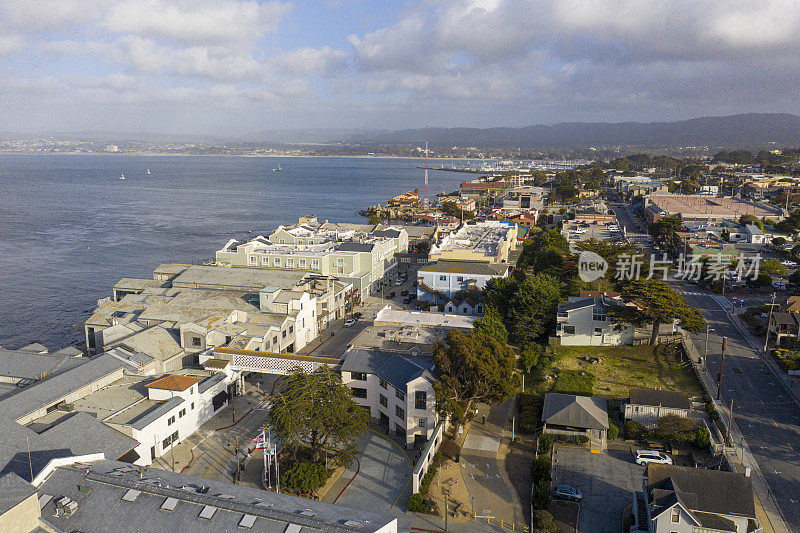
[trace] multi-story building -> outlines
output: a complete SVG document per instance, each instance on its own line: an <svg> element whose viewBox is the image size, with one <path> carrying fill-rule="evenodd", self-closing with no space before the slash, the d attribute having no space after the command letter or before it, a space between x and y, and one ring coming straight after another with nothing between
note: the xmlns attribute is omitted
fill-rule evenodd
<svg viewBox="0 0 800 533"><path fill-rule="evenodd" d="M216 254L216 262L221 265L242 266L270 269L312 272L334 276L338 279L353 285L362 297L378 290L377 282L398 266L394 254L408 252L408 233L401 228L388 227L381 229L367 225L331 224L326 222L321 225L301 224L289 227L281 226L267 237L262 236L243 242L232 239Z"/></svg>
<svg viewBox="0 0 800 533"><path fill-rule="evenodd" d="M479 261L495 263L508 263L509 253L516 248L518 231L516 225L497 221L487 221L473 224L465 224L455 232L444 237L439 244L432 247L429 254L430 261L446 260Z"/></svg>
<svg viewBox="0 0 800 533"><path fill-rule="evenodd" d="M418 272L418 279L417 296L419 300L434 304L443 305L453 302L454 297L461 291L471 291L476 292L484 288L488 280L498 277L507 277L510 272L510 265L506 263L500 263L481 261L453 260L441 260L421 267ZM471 305L471 309L476 309L479 304L477 302ZM478 309L476 314L482 314L482 309ZM462 314L474 314L471 312Z"/></svg>
<svg viewBox="0 0 800 533"><path fill-rule="evenodd" d="M435 378L432 372L432 357L410 356L395 352L389 352L376 349L352 348L345 353L342 368L342 380L353 392L356 402L370 412L371 417L377 420L379 424L406 442L407 447L412 447L415 443L427 441L431 436L438 421L436 413L433 386Z"/></svg>
<svg viewBox="0 0 800 533"><path fill-rule="evenodd" d="M295 352L317 337L330 320L342 318L351 310L356 295L351 285L327 276L305 272L289 272L261 269L208 266L163 265L154 274L155 287L128 281L115 287L115 297L124 294L118 301L113 298L99 300L98 307L84 325L87 345L90 353L99 353L113 346L123 345L156 358L159 372L173 371L196 362L197 353L213 346L277 352Z"/></svg>
<svg viewBox="0 0 800 533"><path fill-rule="evenodd" d="M559 304L557 312L556 336L562 345L589 345L604 346L626 344L632 344L635 332L635 328L631 325L626 325L620 328L615 327L609 319L608 310L615 306L624 306L619 293L583 291L579 297L570 297L568 302L564 304Z"/></svg>

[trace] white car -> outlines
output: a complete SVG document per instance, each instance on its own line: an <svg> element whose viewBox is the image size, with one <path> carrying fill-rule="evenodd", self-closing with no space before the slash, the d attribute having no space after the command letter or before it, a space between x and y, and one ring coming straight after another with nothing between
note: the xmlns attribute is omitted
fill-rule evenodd
<svg viewBox="0 0 800 533"><path fill-rule="evenodd" d="M674 461L667 455L658 451L648 450L638 450L637 449L635 463L641 465L649 463L654 463L672 465Z"/></svg>
<svg viewBox="0 0 800 533"><path fill-rule="evenodd" d="M356 319L352 318L349 319L348 319L344 322L344 326L349 328L349 327L353 326L356 322Z"/></svg>
<svg viewBox="0 0 800 533"><path fill-rule="evenodd" d="M404 282L404 280L402 279L397 279L395 283L395 286L401 286Z"/></svg>
<svg viewBox="0 0 800 533"><path fill-rule="evenodd" d="M789 260L784 260L780 263L786 266L797 266L797 263L793 261Z"/></svg>

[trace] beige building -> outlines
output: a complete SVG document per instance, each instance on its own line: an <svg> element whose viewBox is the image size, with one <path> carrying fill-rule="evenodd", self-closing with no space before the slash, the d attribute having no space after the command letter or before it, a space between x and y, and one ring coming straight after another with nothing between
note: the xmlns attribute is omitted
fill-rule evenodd
<svg viewBox="0 0 800 533"><path fill-rule="evenodd" d="M495 221L487 221L474 224L465 224L455 232L442 239L441 243L432 247L429 254L429 260L433 262L441 260L482 261L496 263L507 263L510 252L516 248L518 230L516 225Z"/></svg>

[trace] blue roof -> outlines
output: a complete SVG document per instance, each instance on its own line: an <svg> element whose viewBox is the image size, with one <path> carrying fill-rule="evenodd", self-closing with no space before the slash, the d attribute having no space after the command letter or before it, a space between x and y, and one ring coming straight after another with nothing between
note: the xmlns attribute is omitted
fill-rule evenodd
<svg viewBox="0 0 800 533"><path fill-rule="evenodd" d="M401 354L379 351L381 350L351 349L344 354L345 360L342 366L342 371L359 372L374 374L384 379L398 389L405 390L409 382L426 373L433 380L433 374L429 371L430 359L422 357L408 357Z"/></svg>

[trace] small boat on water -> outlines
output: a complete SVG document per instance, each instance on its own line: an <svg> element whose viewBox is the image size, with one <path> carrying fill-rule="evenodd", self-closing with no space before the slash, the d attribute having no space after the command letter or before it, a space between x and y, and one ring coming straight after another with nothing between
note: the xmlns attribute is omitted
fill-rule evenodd
<svg viewBox="0 0 800 533"><path fill-rule="evenodd" d="M149 175L151 174L151 172L149 168L146 170L146 174Z"/></svg>
<svg viewBox="0 0 800 533"><path fill-rule="evenodd" d="M283 171L283 170L279 164L277 167L272 169L274 171Z"/></svg>
<svg viewBox="0 0 800 533"><path fill-rule="evenodd" d="M123 173L118 179L120 180L124 180L126 179Z"/></svg>

